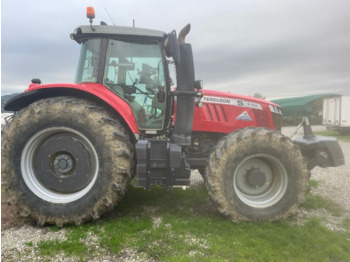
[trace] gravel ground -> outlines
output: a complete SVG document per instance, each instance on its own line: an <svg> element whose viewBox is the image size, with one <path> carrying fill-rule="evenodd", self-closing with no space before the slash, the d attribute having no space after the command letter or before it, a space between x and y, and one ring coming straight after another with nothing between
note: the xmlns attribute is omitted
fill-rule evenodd
<svg viewBox="0 0 350 262"><path fill-rule="evenodd" d="M17 218L15 207L7 207L2 196L1 219L1 257L3 261L47 261L35 253L35 247L38 242L43 240L56 239L64 240L67 229L63 229L56 232L52 232L47 228L41 228L31 224L29 220L24 220ZM350 218L350 142L340 142L345 157L346 165L335 168L328 168L324 169L316 167L312 172L311 179L316 180L320 182L318 188L312 188L311 193L320 195L336 202L344 208L344 215L341 217L335 217L325 210L310 210L300 209L297 216L297 223L302 224L308 217L321 217L324 221L325 226L332 230L341 231L341 223L343 219ZM91 261L146 261L143 254L131 249L125 249L119 256L111 255L105 252L105 250L101 250L101 256L94 257ZM201 176L197 171L193 171L191 177L191 187L199 186L203 184L203 180ZM73 257L66 258L62 254L50 259L52 261L75 261L78 259ZM287 135L292 135L295 128L284 128L281 132ZM317 126L312 129L318 131L325 130L323 126ZM85 240L94 244L94 237L92 236Z"/></svg>
<svg viewBox="0 0 350 262"><path fill-rule="evenodd" d="M324 219L324 225L328 228L335 231L343 231L342 224L342 220L350 218L350 142L346 142L338 141L341 147L345 158L345 165L338 167L331 167L327 168L315 167L312 171L311 179L319 182L318 186L311 189L311 194L319 195L338 203L343 209L343 216L339 217L332 216L329 212L323 209L313 210L306 210L302 208L298 210L297 219L298 223L301 224L308 218L313 217L318 217ZM288 136L294 135L295 127L286 127L282 129L282 133ZM325 126L312 126L313 131L317 132L326 130ZM301 127L297 134L297 135L302 134L303 130Z"/></svg>

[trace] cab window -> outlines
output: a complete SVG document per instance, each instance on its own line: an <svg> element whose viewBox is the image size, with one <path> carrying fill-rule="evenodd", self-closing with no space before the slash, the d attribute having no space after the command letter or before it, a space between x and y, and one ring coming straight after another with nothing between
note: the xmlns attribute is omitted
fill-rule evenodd
<svg viewBox="0 0 350 262"><path fill-rule="evenodd" d="M75 79L75 83L97 83L97 77L99 69L100 47L101 43L101 39L88 39L82 43L82 45L78 67Z"/></svg>
<svg viewBox="0 0 350 262"><path fill-rule="evenodd" d="M109 40L108 45L105 69L104 84L108 87L115 93L129 103L132 109L140 129L163 129L165 110L165 101L159 101L158 96L158 92L165 92L165 79L164 74L163 61L160 48L157 42L153 43L143 43L127 42L116 40Z"/></svg>

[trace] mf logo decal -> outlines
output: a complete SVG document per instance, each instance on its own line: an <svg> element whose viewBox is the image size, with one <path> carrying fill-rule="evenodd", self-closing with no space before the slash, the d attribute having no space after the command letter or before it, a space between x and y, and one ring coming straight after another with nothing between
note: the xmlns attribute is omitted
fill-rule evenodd
<svg viewBox="0 0 350 262"><path fill-rule="evenodd" d="M249 121L253 121L249 114L245 111L239 115L236 119L238 120Z"/></svg>

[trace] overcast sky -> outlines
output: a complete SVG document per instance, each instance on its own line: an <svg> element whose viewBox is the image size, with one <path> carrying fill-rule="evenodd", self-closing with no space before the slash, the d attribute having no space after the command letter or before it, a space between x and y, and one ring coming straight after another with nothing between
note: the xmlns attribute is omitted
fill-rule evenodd
<svg viewBox="0 0 350 262"><path fill-rule="evenodd" d="M156 29L169 32L175 29L179 31L186 23L191 23L192 29L187 39L192 45L195 62L196 78L203 80L205 89L219 90L248 95L258 92L270 99L333 92L350 96L350 0L258 0L254 1L246 0L213 1L195 0L148 0L59 0L55 1L39 0L24 1L20 0L2 0L1 7L1 95L24 91L32 78L40 78L43 83L73 82L79 53L79 45L68 37L76 27L88 23L85 12L87 6L94 6L96 14L95 25L102 21L112 24L104 8L106 8L116 25L131 26L134 18L138 27Z"/></svg>

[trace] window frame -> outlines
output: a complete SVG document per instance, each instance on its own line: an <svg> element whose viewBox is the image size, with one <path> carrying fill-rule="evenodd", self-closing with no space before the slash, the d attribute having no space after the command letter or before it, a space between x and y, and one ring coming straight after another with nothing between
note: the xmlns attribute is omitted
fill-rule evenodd
<svg viewBox="0 0 350 262"><path fill-rule="evenodd" d="M125 101L132 108L129 102L119 95L111 88L105 83L105 74L107 60L108 44L110 40L114 40L139 44L145 43L146 44L153 44L158 45L160 51L163 69L165 88L165 113L163 122L162 127L158 129L154 128L140 128L140 127L137 121L136 122L142 135L149 137L162 135L171 131L173 126L172 125L171 117L174 111L173 108L173 99L170 95L170 83L171 85L168 63L165 54L164 41L154 40L156 39L149 40L142 38L116 37L109 37L107 38L102 38L101 45L101 61L100 66L98 82L104 86L116 95Z"/></svg>

